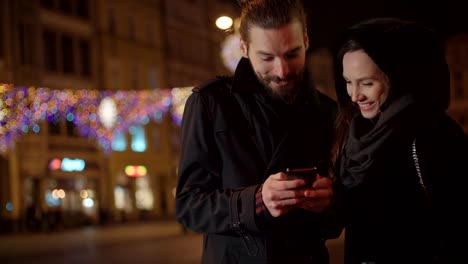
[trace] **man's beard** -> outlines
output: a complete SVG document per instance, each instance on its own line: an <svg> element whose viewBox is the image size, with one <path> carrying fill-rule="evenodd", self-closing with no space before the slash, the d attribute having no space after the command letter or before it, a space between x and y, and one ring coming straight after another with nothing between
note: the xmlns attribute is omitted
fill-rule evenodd
<svg viewBox="0 0 468 264"><path fill-rule="evenodd" d="M292 103L295 99L298 92L300 88L299 85L300 81L303 79L303 75L304 69L299 71L288 75L283 79L278 76L274 75L267 75L263 77L259 72L256 72L257 77L261 84L262 84L269 95L273 100L279 100L283 101L288 104ZM272 81L277 83L282 81L286 81L289 83L286 85L273 88L270 85Z"/></svg>

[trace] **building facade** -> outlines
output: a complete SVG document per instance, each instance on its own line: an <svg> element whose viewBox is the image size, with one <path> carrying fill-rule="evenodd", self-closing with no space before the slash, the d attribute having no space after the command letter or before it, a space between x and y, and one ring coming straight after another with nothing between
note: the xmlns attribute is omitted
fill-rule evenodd
<svg viewBox="0 0 468 264"><path fill-rule="evenodd" d="M131 128L116 139L116 150L105 154L95 141L79 136L72 120L45 120L34 130L24 134L7 153L0 157L0 218L4 229L46 229L114 221L132 220L171 215L175 172L171 165L174 158L170 148L169 129L172 123L170 117L162 115L158 121ZM125 1L53 0L6 0L0 2L0 34L0 82L23 86L45 87L56 90L91 90L106 91L155 89L167 86L162 25L161 1L157 0ZM132 175L131 168L137 168L139 173Z"/></svg>
<svg viewBox="0 0 468 264"><path fill-rule="evenodd" d="M468 33L463 33L450 37L447 41L447 60L449 65L451 77L451 103L449 109L449 114L463 126L466 133L468 133Z"/></svg>

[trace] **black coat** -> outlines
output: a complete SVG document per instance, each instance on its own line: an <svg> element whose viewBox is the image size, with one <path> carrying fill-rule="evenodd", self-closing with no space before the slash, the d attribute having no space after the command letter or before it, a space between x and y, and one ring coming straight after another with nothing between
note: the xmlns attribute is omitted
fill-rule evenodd
<svg viewBox="0 0 468 264"><path fill-rule="evenodd" d="M458 125L448 117L444 115L432 119L430 124L419 128L414 137L402 137L391 141L384 145L375 160L376 164L372 169L371 176L364 179L362 183L352 188L343 188L336 191L342 201L346 229L345 242L345 255L347 264L361 263L365 261L379 263L468 263L468 256L465 251L467 247L468 221L466 209L468 178L466 167L468 163L468 137ZM418 176L417 168L419 168L422 180ZM412 144L415 138L415 150Z"/></svg>
<svg viewBox="0 0 468 264"><path fill-rule="evenodd" d="M362 22L345 31L339 46L353 42L366 53L386 76L390 84L388 95L378 117L372 120L365 120L360 114L351 120L345 144L339 159L337 188L335 192L345 226L345 264L378 263L422 263L427 264L468 263L468 255L465 251L468 247L468 220L466 210L468 178L468 138L461 127L445 113L450 103L450 74L445 58L443 42L435 32L420 24L397 19L379 18ZM337 51L335 69L337 98L341 106L346 106L351 102L343 76L343 53Z"/></svg>
<svg viewBox="0 0 468 264"><path fill-rule="evenodd" d="M176 214L179 221L192 230L204 233L203 248L203 263L284 263L283 259L288 258L295 263L327 263L328 255L324 242L327 237L340 235L340 229L326 229L324 225L325 219L316 214L300 210L264 223L258 221L255 212L255 192L269 175L282 171L289 167L300 167L313 165L327 158L332 138L333 124L336 107L334 101L305 84L296 103L288 105L272 101L258 82L249 61L242 58L233 78L218 78L194 89L186 104L182 126L182 144L176 200ZM311 258L318 261L310 262Z"/></svg>

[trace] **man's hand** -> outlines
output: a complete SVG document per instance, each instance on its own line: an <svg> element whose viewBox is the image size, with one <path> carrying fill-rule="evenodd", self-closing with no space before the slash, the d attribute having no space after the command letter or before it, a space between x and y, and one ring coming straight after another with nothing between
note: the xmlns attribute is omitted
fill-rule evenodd
<svg viewBox="0 0 468 264"><path fill-rule="evenodd" d="M262 193L263 201L268 210L273 217L278 217L285 214L292 209L305 200L304 196L304 192L311 189L297 189L304 185L305 181L301 179L287 180L286 173L280 172L269 176L267 180L263 183Z"/></svg>
<svg viewBox="0 0 468 264"><path fill-rule="evenodd" d="M311 211L318 213L323 211L331 202L333 196L332 183L331 179L318 175L316 181L313 183L312 188L303 189L305 198L298 205L298 207Z"/></svg>

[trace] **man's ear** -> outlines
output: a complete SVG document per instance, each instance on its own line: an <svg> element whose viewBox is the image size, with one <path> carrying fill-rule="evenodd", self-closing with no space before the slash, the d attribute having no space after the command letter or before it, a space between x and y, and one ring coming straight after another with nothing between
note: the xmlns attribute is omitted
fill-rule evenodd
<svg viewBox="0 0 468 264"><path fill-rule="evenodd" d="M240 42L240 47L241 53L243 57L248 58L248 45L245 41L241 39Z"/></svg>
<svg viewBox="0 0 468 264"><path fill-rule="evenodd" d="M309 46L309 40L307 32L304 36L305 51L306 50L308 50Z"/></svg>

